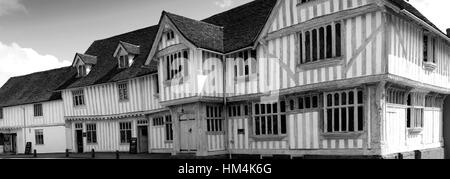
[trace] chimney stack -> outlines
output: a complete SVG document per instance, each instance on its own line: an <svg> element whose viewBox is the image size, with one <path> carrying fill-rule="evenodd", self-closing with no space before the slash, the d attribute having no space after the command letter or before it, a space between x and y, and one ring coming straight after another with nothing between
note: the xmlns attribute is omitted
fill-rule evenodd
<svg viewBox="0 0 450 179"><path fill-rule="evenodd" d="M450 37L450 28L449 28L447 29L446 30L447 36Z"/></svg>

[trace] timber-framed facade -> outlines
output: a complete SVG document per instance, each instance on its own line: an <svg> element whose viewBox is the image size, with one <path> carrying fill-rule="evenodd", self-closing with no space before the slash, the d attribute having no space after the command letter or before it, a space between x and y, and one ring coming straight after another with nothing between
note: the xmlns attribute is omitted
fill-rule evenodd
<svg viewBox="0 0 450 179"><path fill-rule="evenodd" d="M73 152L104 151L128 151L130 139L137 138L138 152L149 153L193 154L199 156L234 154L269 155L288 155L292 157L319 156L343 156L392 158L396 157L429 158L444 158L444 127L445 115L444 102L450 91L450 69L449 36L443 33L408 3L401 0L257 0L200 21L163 11L158 25L94 42L84 54L76 54L71 68L79 74L54 90L60 92L66 130L67 148Z"/></svg>

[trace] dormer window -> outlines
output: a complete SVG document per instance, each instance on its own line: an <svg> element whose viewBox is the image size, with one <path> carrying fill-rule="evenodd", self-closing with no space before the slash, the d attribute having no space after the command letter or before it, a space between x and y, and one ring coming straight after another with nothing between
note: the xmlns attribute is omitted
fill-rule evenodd
<svg viewBox="0 0 450 179"><path fill-rule="evenodd" d="M129 60L127 55L122 55L120 56L119 57L119 68L128 68L129 66Z"/></svg>
<svg viewBox="0 0 450 179"><path fill-rule="evenodd" d="M170 30L172 31L168 31L167 34L167 40L169 41L175 38L175 34L174 31Z"/></svg>
<svg viewBox="0 0 450 179"><path fill-rule="evenodd" d="M140 54L140 46L131 44L126 42L120 41L116 50L113 56L118 60L118 68L122 69L125 68L129 68L133 63L134 58L138 55Z"/></svg>
<svg viewBox="0 0 450 179"><path fill-rule="evenodd" d="M82 54L78 54L78 52L76 55L72 66L76 68L78 73L77 77L83 77L87 76L90 72L92 68L97 62L97 57L89 55Z"/></svg>
<svg viewBox="0 0 450 179"><path fill-rule="evenodd" d="M79 65L77 68L78 73L78 77L83 77L87 75L87 73L86 66L84 65Z"/></svg>

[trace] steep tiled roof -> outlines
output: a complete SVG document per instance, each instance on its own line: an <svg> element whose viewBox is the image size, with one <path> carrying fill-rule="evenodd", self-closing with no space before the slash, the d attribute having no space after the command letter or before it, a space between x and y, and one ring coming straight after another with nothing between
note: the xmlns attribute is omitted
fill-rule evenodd
<svg viewBox="0 0 450 179"><path fill-rule="evenodd" d="M223 50L223 28L215 25L204 22L191 19L181 16L173 14L167 12L163 12L173 23L183 36L187 39L192 43L199 47L215 51L222 52Z"/></svg>
<svg viewBox="0 0 450 179"><path fill-rule="evenodd" d="M84 63L94 65L97 63L97 57L91 55L81 54L77 53L76 55L80 57Z"/></svg>
<svg viewBox="0 0 450 179"><path fill-rule="evenodd" d="M66 85L67 83L71 83L71 79L76 76L76 70L70 66L62 68L46 71L30 74L28 75L10 78L0 89L0 107L6 107L13 106L43 102L61 99L61 92L55 92L55 90L62 86Z"/></svg>
<svg viewBox="0 0 450 179"><path fill-rule="evenodd" d="M224 28L224 52L226 53L241 49L252 45L264 27L269 17L277 2L277 0L256 0L251 2L222 13L213 16L203 20L202 21L216 25Z"/></svg>
<svg viewBox="0 0 450 179"><path fill-rule="evenodd" d="M152 45L158 30L158 26L152 26L146 28L127 33L109 38L95 41L88 49L85 54L96 56L98 60L97 63L89 74L85 77L77 79L65 88L74 88L111 82L115 82L145 75L156 72L156 67L142 68L150 51ZM117 47L120 42L125 42L136 46L140 46L140 53L135 58L133 63L130 68L122 69L118 69L118 60L113 57L113 55Z"/></svg>

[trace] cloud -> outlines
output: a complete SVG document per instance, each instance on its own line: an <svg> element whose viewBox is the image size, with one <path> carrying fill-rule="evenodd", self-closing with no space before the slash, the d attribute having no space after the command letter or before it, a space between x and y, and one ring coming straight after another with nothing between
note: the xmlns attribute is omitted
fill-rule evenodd
<svg viewBox="0 0 450 179"><path fill-rule="evenodd" d="M71 63L67 61L62 61L58 60L55 56L49 55L42 55L30 48L25 48L21 47L16 43L12 43L11 45L7 45L0 42L0 87L11 77L29 74L34 72L43 71L65 66L69 66Z"/></svg>
<svg viewBox="0 0 450 179"><path fill-rule="evenodd" d="M18 11L27 12L27 11L25 7L21 2L21 0L0 0L0 16L10 14L10 13Z"/></svg>
<svg viewBox="0 0 450 179"><path fill-rule="evenodd" d="M216 1L215 4L216 5L224 9L229 8L232 6L233 6L234 2L233 0L219 0L221 1Z"/></svg>

